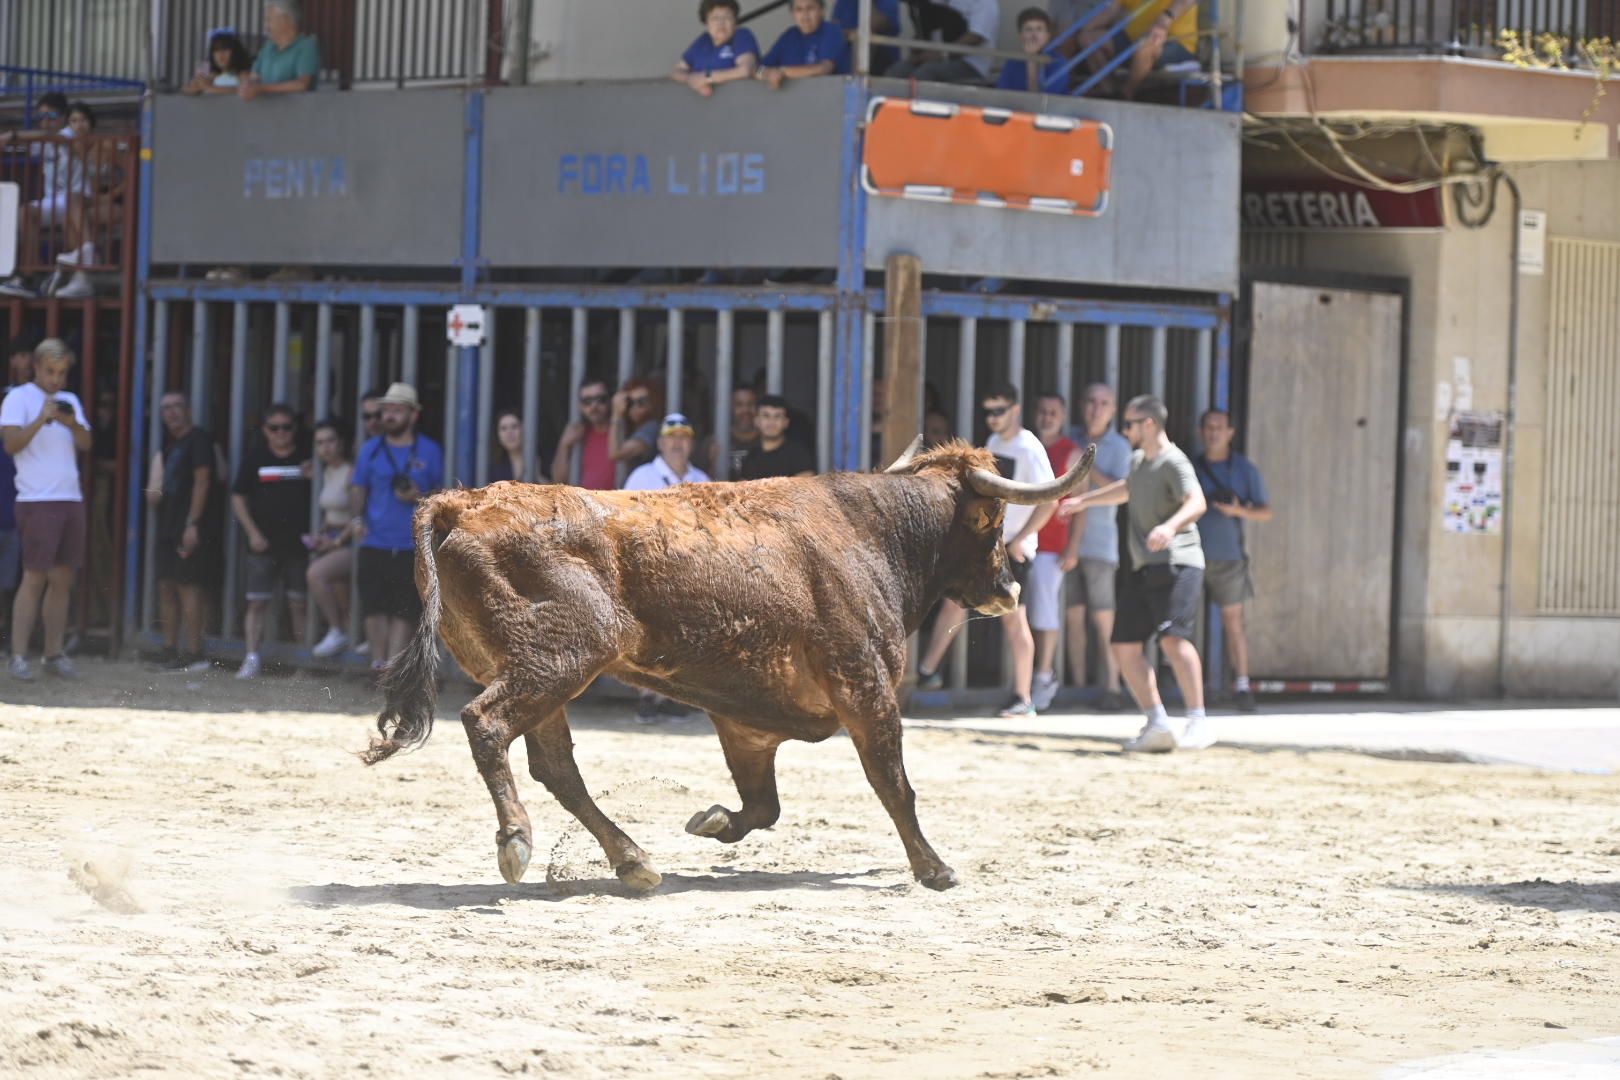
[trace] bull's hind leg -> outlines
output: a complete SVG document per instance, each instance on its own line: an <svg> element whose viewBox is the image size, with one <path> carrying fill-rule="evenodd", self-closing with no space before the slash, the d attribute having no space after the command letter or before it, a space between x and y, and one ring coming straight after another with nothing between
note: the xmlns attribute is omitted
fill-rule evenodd
<svg viewBox="0 0 1620 1080"><path fill-rule="evenodd" d="M908 780L903 764L900 710L891 688L884 686L870 690L852 689L848 702L840 706L839 717L856 748L868 780L894 822L917 880L930 889L945 890L958 884L955 873L940 858L922 834L915 810L915 793Z"/></svg>
<svg viewBox="0 0 1620 1080"><path fill-rule="evenodd" d="M711 718L720 740L725 758L742 801L741 811L733 812L719 805L697 813L686 824L686 831L695 835L711 836L724 843L735 843L755 829L768 828L776 822L780 813L774 768L776 751L783 739L711 713Z"/></svg>
<svg viewBox="0 0 1620 1080"><path fill-rule="evenodd" d="M559 707L546 715L539 725L525 735L531 775L548 788L561 805L577 818L599 843L616 874L627 887L638 892L648 891L659 885L662 879L646 852L625 834L593 801L579 773L573 753L573 745L565 711Z"/></svg>
<svg viewBox="0 0 1620 1080"><path fill-rule="evenodd" d="M499 826L496 839L500 869L505 880L514 884L520 881L528 865L532 849L532 836L529 818L519 799L509 760L509 746L523 728L523 699L511 691L504 680L496 680L463 709L461 717L475 763L489 790L495 805Z"/></svg>

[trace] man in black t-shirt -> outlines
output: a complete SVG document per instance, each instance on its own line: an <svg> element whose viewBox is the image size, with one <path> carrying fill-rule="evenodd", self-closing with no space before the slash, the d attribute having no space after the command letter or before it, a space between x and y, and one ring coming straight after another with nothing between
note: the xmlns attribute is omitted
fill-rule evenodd
<svg viewBox="0 0 1620 1080"><path fill-rule="evenodd" d="M155 508L156 542L153 555L164 647L158 662L162 670L178 673L207 671L211 664L202 654L203 622L208 593L217 583L220 547L212 504L216 489L216 447L210 435L193 424L189 402L185 394L173 390L162 397L159 411L166 430L166 447L154 456L146 493L148 504ZM180 649L181 625L185 628L186 648Z"/></svg>
<svg viewBox="0 0 1620 1080"><path fill-rule="evenodd" d="M247 652L236 678L253 679L263 670L259 652L265 615L278 583L283 586L294 630L303 626L305 615L305 578L309 550L304 541L310 525L311 486L308 455L299 451L296 438L297 421L291 406L275 403L266 410L262 430L264 442L246 451L233 486L232 509L247 538L245 635Z"/></svg>
<svg viewBox="0 0 1620 1080"><path fill-rule="evenodd" d="M802 444L786 437L790 426L789 405L785 399L776 395L768 395L761 398L756 408L755 424L759 432L759 443L746 454L739 472L739 479L748 480L777 477L814 475L815 455Z"/></svg>

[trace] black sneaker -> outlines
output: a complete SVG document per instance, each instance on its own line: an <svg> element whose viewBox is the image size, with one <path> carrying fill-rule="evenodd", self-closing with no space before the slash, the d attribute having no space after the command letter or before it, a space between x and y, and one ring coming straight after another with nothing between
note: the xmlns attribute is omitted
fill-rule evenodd
<svg viewBox="0 0 1620 1080"><path fill-rule="evenodd" d="M925 674L919 670L916 686L918 690L931 691L944 690L945 684L942 673L938 671Z"/></svg>
<svg viewBox="0 0 1620 1080"><path fill-rule="evenodd" d="M1118 691L1106 691L1099 700L1096 707L1099 712L1114 713L1123 711L1126 705L1124 697Z"/></svg>
<svg viewBox="0 0 1620 1080"><path fill-rule="evenodd" d="M657 703L656 710L659 715L674 718L684 718L690 716L692 711L689 707L674 699L664 698Z"/></svg>
<svg viewBox="0 0 1620 1080"><path fill-rule="evenodd" d="M644 724L651 724L659 722L662 718L656 698L649 695L643 695L638 700L634 716L636 722Z"/></svg>
<svg viewBox="0 0 1620 1080"><path fill-rule="evenodd" d="M148 661L152 669L161 673L168 673L178 669L174 666L181 660L181 655L178 650L165 648L149 656Z"/></svg>
<svg viewBox="0 0 1620 1080"><path fill-rule="evenodd" d="M1251 689L1245 689L1234 693L1233 700L1235 706L1239 712L1248 713L1255 713L1257 709L1255 697Z"/></svg>

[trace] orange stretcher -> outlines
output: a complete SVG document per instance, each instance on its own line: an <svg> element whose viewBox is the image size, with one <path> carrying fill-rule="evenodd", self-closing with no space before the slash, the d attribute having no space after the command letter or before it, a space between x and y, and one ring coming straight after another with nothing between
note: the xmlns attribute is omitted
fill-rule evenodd
<svg viewBox="0 0 1620 1080"><path fill-rule="evenodd" d="M1107 204L1113 133L1108 124L1078 118L920 100L878 98L869 104L863 155L862 184L868 194L1089 216L1101 215Z"/></svg>

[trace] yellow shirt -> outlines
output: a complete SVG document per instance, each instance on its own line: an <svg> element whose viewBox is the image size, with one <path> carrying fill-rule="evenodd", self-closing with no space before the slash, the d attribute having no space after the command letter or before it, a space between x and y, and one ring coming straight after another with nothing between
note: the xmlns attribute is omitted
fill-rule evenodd
<svg viewBox="0 0 1620 1080"><path fill-rule="evenodd" d="M1169 38L1178 42L1191 53L1197 54L1198 7L1195 3L1174 20L1169 30ZM1132 41L1147 33L1160 15L1170 7L1172 0L1153 0L1128 20L1125 32Z"/></svg>

